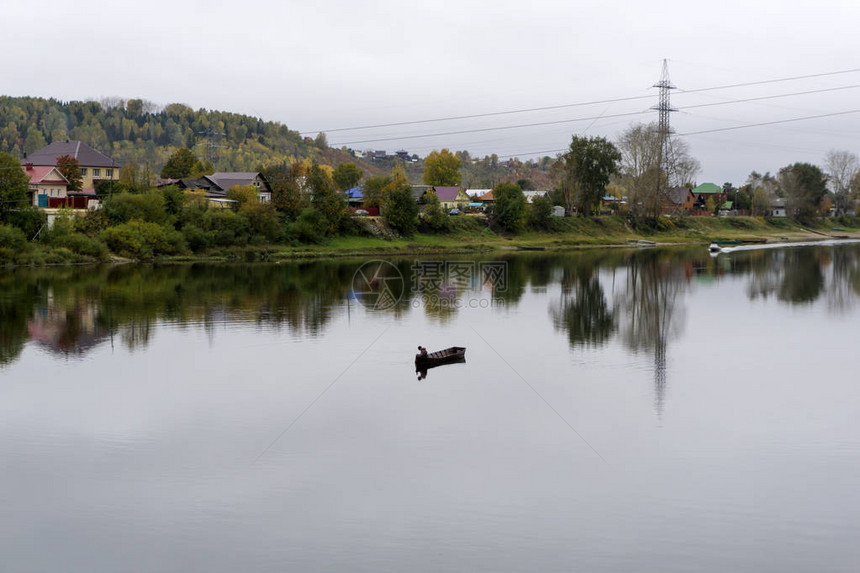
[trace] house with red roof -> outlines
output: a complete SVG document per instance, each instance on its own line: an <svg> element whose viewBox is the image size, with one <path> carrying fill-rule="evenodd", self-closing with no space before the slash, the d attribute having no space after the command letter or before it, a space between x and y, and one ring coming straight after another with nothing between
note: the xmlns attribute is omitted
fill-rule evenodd
<svg viewBox="0 0 860 573"><path fill-rule="evenodd" d="M49 208L65 205L68 195L67 191L69 182L55 166L38 166L27 163L21 167L30 179L29 188L30 204L36 207Z"/></svg>

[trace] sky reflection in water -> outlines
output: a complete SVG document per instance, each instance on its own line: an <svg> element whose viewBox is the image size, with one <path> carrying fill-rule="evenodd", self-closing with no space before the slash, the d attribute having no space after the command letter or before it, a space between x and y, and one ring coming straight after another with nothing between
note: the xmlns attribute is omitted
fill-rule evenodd
<svg viewBox="0 0 860 573"><path fill-rule="evenodd" d="M860 282L857 246L738 252L712 259L703 249L633 250L453 259L466 263L506 262L505 283L475 276L414 281L415 259L391 261L404 278L389 309L371 311L353 278L364 261L329 261L275 265L123 267L17 270L0 277L0 454L6 463L0 478L0 564L13 571L287 570L418 571L461 570L791 570L848 571L860 557L854 542L860 533L858 396L851 374ZM432 369L418 382L411 364L417 343L428 347L467 346L467 363Z"/></svg>

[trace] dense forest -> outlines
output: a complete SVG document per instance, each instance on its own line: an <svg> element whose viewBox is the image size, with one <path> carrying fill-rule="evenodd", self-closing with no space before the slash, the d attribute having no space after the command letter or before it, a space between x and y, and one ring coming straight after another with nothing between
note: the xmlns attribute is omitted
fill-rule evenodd
<svg viewBox="0 0 860 573"><path fill-rule="evenodd" d="M0 152L7 152L20 157L24 152L32 152L54 141L69 139L80 140L105 153L122 164L132 160L149 164L157 171L176 148L187 147L202 157L212 152L217 154L217 167L222 170L250 170L262 164L286 162L316 155L325 150L284 125L244 115L201 109L196 111L182 104L171 104L161 109L141 99L61 102L55 99L0 97Z"/></svg>
<svg viewBox="0 0 860 573"><path fill-rule="evenodd" d="M218 171L245 171L258 170L265 166L290 164L308 158L319 163L335 166L344 162L353 162L368 176L390 173L396 160L390 155L384 158L361 160L352 149L329 149L324 133L314 138L303 137L283 124L241 114L202 109L195 110L185 105L176 103L161 107L141 99L106 98L99 101L60 101L56 99L0 96L0 151L21 157L57 140L75 139L86 143L122 164L132 161L148 165L157 173L177 148L189 148L201 159L211 157ZM462 161L463 185L472 188L489 188L500 182L521 180L536 188L550 188L552 158L524 162L514 159L502 161L494 155L480 159L471 157L467 151L458 151ZM421 183L423 160L404 165L410 182Z"/></svg>

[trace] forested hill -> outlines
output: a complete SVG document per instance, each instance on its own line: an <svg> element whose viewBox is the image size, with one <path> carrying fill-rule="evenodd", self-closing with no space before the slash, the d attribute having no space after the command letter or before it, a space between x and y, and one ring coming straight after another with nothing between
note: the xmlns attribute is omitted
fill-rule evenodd
<svg viewBox="0 0 860 573"><path fill-rule="evenodd" d="M324 137L305 138L283 124L240 114L202 109L196 110L182 104L170 104L163 108L141 99L106 98L100 101L61 101L54 99L0 96L0 151L19 157L37 150L54 141L70 139L81 140L122 164L132 161L146 163L157 173L175 150L184 147L192 150L198 157L205 158L211 150L218 157L214 167L221 171L253 171L265 166L289 163L307 158L333 166L346 162L356 163L366 175L389 174L395 162L391 159L362 161L347 151L328 148ZM491 186L502 181L526 180L540 189L550 186L549 157L538 162L500 161L494 156L473 160L467 152L457 152L462 159L463 186L478 188ZM420 183L423 161L405 165L410 182Z"/></svg>
<svg viewBox="0 0 860 573"><path fill-rule="evenodd" d="M338 158L326 156L333 152L289 129L286 125L239 114L201 109L196 111L182 104L171 104L161 109L144 100L62 101L54 99L0 96L0 150L20 157L23 152L32 152L54 141L70 139L80 140L105 153L122 164L132 160L147 162L157 171L176 148L187 147L200 156L206 156L210 145L217 145L218 169L228 171L252 170L264 165L311 157L327 163Z"/></svg>

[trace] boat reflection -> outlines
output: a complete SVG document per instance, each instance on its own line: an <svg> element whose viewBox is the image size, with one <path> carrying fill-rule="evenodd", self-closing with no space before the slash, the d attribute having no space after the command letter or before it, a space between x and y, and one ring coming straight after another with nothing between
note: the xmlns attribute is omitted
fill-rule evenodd
<svg viewBox="0 0 860 573"><path fill-rule="evenodd" d="M442 363L424 364L416 365L416 370L417 378L419 381L427 378L428 372L430 369L455 364L465 364L466 362L465 356L458 358L454 358Z"/></svg>

